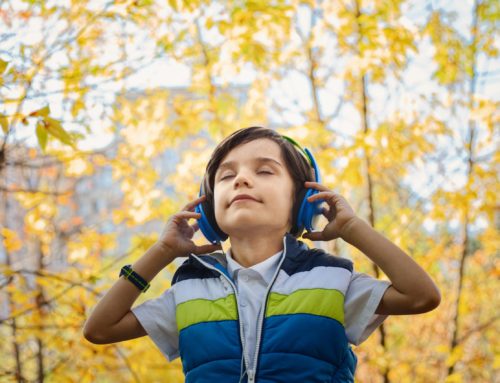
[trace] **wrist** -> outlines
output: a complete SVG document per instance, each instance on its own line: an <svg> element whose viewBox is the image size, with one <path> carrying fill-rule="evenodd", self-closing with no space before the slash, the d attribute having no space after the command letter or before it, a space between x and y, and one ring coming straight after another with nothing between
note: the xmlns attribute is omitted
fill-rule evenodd
<svg viewBox="0 0 500 383"><path fill-rule="evenodd" d="M132 265L133 270L137 272L144 278L149 282L162 270L176 258L175 254L169 249L165 247L158 243L155 243L145 252L143 256Z"/></svg>
<svg viewBox="0 0 500 383"><path fill-rule="evenodd" d="M150 285L150 283L144 278L134 270L131 267L131 265L127 265L123 266L120 272L119 277L125 276L123 277L128 280L137 287L140 291L144 293L149 289Z"/></svg>
<svg viewBox="0 0 500 383"><path fill-rule="evenodd" d="M357 216L354 216L345 223L342 228L340 235L343 240L351 244L353 242L356 230L359 226L366 222Z"/></svg>
<svg viewBox="0 0 500 383"><path fill-rule="evenodd" d="M176 251L169 246L161 242L157 241L152 245L151 250L154 252L155 256L159 257L167 262L167 264L171 262L176 258L180 256L182 256L182 254L177 251Z"/></svg>

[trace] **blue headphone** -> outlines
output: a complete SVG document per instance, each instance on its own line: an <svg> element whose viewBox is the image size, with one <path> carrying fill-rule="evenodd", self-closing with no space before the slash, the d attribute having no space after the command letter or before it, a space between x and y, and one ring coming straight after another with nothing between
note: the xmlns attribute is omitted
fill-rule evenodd
<svg viewBox="0 0 500 383"><path fill-rule="evenodd" d="M301 202L296 221L300 233L305 228L309 231L313 231L316 225L317 219L323 210L318 206L324 201L320 199L313 202L306 201L308 197L318 193L320 191L311 188L307 188L306 193ZM214 244L220 244L221 241L225 241L229 236L218 228L214 228L210 222L211 221L215 222L215 217L208 217L203 208L202 203L201 203L196 206L195 211L196 212L201 214L201 218L197 219L199 228L208 241ZM282 137L290 142L301 151L314 170L315 176L315 182L320 183L321 181L320 173L315 159L311 152L306 148L303 149L298 143L289 137L282 135ZM199 197L201 197L204 193L202 180L200 188Z"/></svg>

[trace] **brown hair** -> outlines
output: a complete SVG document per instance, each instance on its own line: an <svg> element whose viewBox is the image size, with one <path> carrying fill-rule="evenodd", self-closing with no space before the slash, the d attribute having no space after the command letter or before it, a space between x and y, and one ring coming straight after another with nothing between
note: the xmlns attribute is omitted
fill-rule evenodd
<svg viewBox="0 0 500 383"><path fill-rule="evenodd" d="M294 186L294 198L292 212L292 226L290 230L290 234L297 238L302 234L303 228L299 231L296 220L301 203L307 191L304 185L304 181L314 181L314 171L309 163L295 146L287 140L282 137L279 133L271 129L258 126L247 127L234 132L217 145L207 165L205 175L202 183L204 195L206 194L206 199L202 204L203 209L208 220L216 232L221 236L222 231L216 223L213 199L214 184L215 174L221 162L232 149L240 145L257 139L266 138L275 142L281 147L281 154L292 178Z"/></svg>

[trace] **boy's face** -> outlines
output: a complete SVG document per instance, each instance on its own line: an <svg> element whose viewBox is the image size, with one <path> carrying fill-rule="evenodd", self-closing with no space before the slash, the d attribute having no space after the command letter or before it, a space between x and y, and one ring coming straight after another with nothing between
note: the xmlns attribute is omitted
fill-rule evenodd
<svg viewBox="0 0 500 383"><path fill-rule="evenodd" d="M215 218L220 228L231 237L233 235L239 236L260 234L267 235L279 231L284 233L290 230L292 221L291 214L293 203L293 180L281 156L281 151L278 144L269 139L261 138L240 145L232 149L221 162L215 174L214 187L214 200ZM233 198L244 193L254 198L256 200L243 200L232 202ZM258 160L263 157L274 161Z"/></svg>

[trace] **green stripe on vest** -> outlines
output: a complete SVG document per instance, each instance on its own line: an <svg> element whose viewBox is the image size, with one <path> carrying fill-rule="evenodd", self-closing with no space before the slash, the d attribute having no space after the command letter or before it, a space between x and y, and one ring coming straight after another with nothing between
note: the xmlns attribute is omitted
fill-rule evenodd
<svg viewBox="0 0 500 383"><path fill-rule="evenodd" d="M288 295L273 292L270 295L267 304L266 317L277 315L293 314L302 313L318 315L328 317L338 321L344 326L344 296L340 291L333 289L325 289L316 288L312 289L299 289Z"/></svg>
<svg viewBox="0 0 500 383"><path fill-rule="evenodd" d="M178 330L179 331L191 325L203 322L219 321L226 320L237 320L237 312L235 295L233 294L228 295L228 296L214 300L204 299L195 299L184 302L176 306L176 315Z"/></svg>

